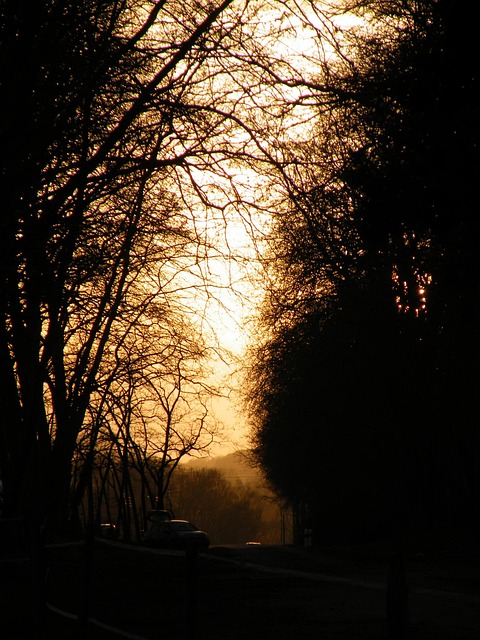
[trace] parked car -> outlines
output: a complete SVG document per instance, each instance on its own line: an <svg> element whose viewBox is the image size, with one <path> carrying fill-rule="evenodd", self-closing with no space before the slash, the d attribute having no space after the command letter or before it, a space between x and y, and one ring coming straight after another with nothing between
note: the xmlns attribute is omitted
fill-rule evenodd
<svg viewBox="0 0 480 640"><path fill-rule="evenodd" d="M197 548L199 550L204 550L208 548L210 543L208 535L205 532L198 530L196 526L189 522L184 520L158 520L153 522L144 535L143 542L145 546L162 548L185 549L191 547Z"/></svg>
<svg viewBox="0 0 480 640"><path fill-rule="evenodd" d="M115 524L109 523L102 523L99 527L98 533L101 537L106 539L113 540L117 538L117 533Z"/></svg>
<svg viewBox="0 0 480 640"><path fill-rule="evenodd" d="M169 511L165 510L151 510L147 512L147 519L152 522L171 520L172 516Z"/></svg>

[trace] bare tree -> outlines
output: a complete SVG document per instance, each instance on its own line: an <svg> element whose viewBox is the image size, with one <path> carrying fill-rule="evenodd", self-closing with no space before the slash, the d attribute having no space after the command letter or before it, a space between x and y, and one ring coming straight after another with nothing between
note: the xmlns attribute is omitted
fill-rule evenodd
<svg viewBox="0 0 480 640"><path fill-rule="evenodd" d="M83 461L75 492L74 507L80 505L93 469L102 479L97 510L98 517L106 496L103 488L107 483L116 486L117 510L133 517L137 535L144 524L147 509L163 508L163 502L173 472L182 458L192 452L205 450L218 435L218 425L209 410L211 399L220 393L219 389L207 383L206 363L209 351L194 334L192 327L181 326L180 319L166 327L151 319L142 326L140 319L136 320L134 335L115 349L115 366L105 368L108 375L92 397L89 411L92 421L86 421L84 427L85 437L81 441L77 454ZM116 466L105 466L103 460L113 455ZM141 485L141 491L132 491L131 482ZM106 480L110 472L114 480ZM129 527L124 523L123 529L129 532ZM106 447L109 453L103 454Z"/></svg>
<svg viewBox="0 0 480 640"><path fill-rule="evenodd" d="M226 117L212 116L210 61L213 54L241 24L241 9L220 20L232 0L209 6L193 2L179 8L176 2L132 2L43 3L32 8L25 3L2 2L2 60L10 61L0 69L5 95L11 96L2 106L3 164L1 174L4 211L1 220L2 263L0 276L2 321L0 346L2 422L2 474L5 512L28 516L43 521L47 513L53 528L67 517L72 456L106 351L110 349L118 316L126 312L126 292L141 281L146 298L155 295L149 289L152 278L164 288L171 275L167 269L153 275L152 252L148 261L150 272L143 273L147 248L156 250L163 262L176 261L190 277L189 289L205 285L203 264L210 246L193 217L186 214L198 187L201 171L214 172L218 162L215 153Z"/></svg>

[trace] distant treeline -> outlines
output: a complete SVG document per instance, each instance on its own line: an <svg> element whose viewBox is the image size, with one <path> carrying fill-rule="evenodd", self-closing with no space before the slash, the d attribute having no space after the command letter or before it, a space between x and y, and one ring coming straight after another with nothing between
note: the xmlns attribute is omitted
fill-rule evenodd
<svg viewBox="0 0 480 640"><path fill-rule="evenodd" d="M186 465L178 466L172 475L163 500L159 500L156 474L154 465L147 470L124 466L120 458L109 457L108 464L103 470L97 467L93 474L93 484L88 493L90 497L83 501L80 516L82 531L92 521L97 534L104 532L124 540L139 542L145 529L149 526L148 511L159 508L167 509L174 518L188 520L209 534L211 544L244 544L251 541L275 544L291 541L291 511L285 507L262 485L255 481L245 483L238 479L229 479L225 473L215 468L190 468ZM114 528L105 529L104 524L112 524Z"/></svg>

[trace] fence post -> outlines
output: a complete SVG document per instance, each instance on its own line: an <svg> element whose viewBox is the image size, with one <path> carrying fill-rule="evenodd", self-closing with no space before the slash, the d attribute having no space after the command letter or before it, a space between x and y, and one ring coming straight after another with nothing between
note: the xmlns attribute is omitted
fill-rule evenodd
<svg viewBox="0 0 480 640"><path fill-rule="evenodd" d="M392 556L388 575L387 592L387 612L388 634L389 640L406 640L409 636L409 617L408 592L403 555L400 551Z"/></svg>
<svg viewBox="0 0 480 640"><path fill-rule="evenodd" d="M187 544L186 552L186 587L185 600L184 623L185 640L194 640L196 635L196 617L197 595L198 552L198 546L194 542Z"/></svg>

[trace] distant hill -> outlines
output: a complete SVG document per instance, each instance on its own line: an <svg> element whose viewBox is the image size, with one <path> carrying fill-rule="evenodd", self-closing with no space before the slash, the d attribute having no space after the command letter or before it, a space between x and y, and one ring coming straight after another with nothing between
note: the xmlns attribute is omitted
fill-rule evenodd
<svg viewBox="0 0 480 640"><path fill-rule="evenodd" d="M197 469L201 468L206 469L215 469L223 473L228 480L240 480L245 484L264 485L264 481L260 470L252 466L248 457L248 451L240 451L221 456L206 458L191 459L183 465L187 468Z"/></svg>

